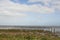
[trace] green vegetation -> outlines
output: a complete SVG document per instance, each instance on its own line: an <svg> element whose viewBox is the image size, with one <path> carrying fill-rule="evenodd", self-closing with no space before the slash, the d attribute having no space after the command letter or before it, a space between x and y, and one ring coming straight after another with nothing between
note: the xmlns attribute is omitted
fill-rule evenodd
<svg viewBox="0 0 60 40"><path fill-rule="evenodd" d="M0 30L0 40L60 40L60 37L59 37L48 31L40 30L13 30L15 29L7 30L2 30L4 29Z"/></svg>

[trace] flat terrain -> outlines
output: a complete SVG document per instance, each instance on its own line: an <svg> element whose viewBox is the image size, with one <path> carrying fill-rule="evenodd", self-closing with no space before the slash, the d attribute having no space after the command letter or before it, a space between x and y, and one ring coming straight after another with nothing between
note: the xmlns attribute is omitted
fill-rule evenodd
<svg viewBox="0 0 60 40"><path fill-rule="evenodd" d="M60 37L59 37L53 33L49 32L50 31L38 30L24 30L12 29L0 29L0 40L60 40Z"/></svg>

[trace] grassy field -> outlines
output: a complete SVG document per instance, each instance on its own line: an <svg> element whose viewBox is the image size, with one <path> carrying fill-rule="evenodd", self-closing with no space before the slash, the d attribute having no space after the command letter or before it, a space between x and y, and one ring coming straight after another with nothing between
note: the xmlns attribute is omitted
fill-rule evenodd
<svg viewBox="0 0 60 40"><path fill-rule="evenodd" d="M55 34L48 31L40 30L15 30L13 29L9 30L5 30L1 29L0 32L0 40L60 40L60 36L59 38L57 35L53 35Z"/></svg>

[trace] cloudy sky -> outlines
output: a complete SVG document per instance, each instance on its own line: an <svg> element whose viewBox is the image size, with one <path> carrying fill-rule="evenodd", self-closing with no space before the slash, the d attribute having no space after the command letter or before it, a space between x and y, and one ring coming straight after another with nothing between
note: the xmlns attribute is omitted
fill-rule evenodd
<svg viewBox="0 0 60 40"><path fill-rule="evenodd" d="M40 26L38 25L43 26L47 26L45 25L52 26L50 25L60 26L60 0L0 0L0 25L36 25Z"/></svg>

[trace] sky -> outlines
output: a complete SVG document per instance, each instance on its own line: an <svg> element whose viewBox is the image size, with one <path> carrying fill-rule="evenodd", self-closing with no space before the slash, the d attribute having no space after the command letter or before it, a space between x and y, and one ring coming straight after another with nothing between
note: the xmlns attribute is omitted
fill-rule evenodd
<svg viewBox="0 0 60 40"><path fill-rule="evenodd" d="M22 25L28 26L26 25L37 26L60 26L60 0L0 0L0 25L21 25L24 26Z"/></svg>

